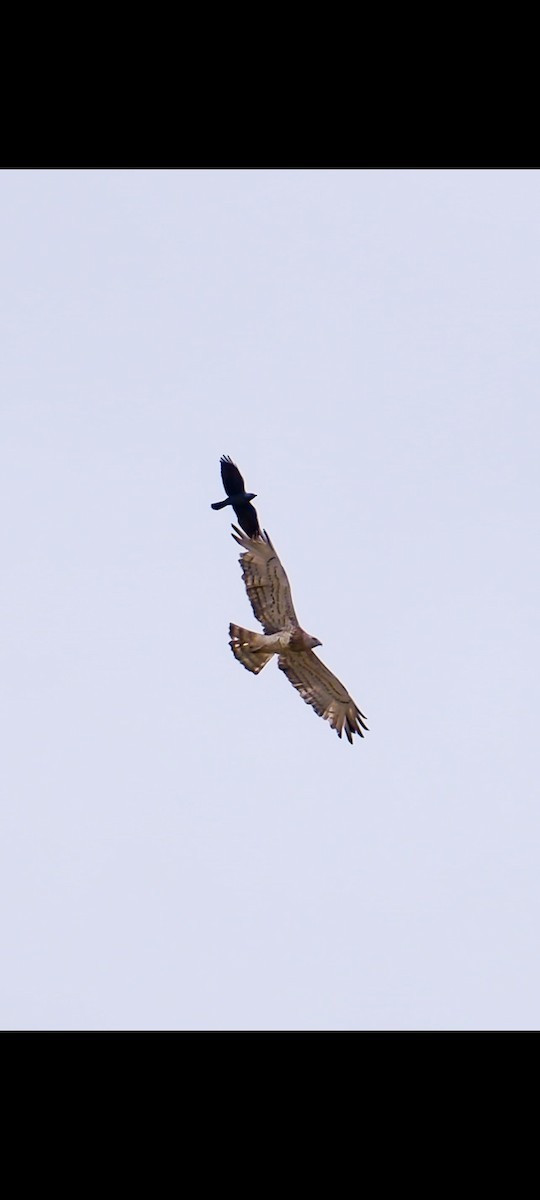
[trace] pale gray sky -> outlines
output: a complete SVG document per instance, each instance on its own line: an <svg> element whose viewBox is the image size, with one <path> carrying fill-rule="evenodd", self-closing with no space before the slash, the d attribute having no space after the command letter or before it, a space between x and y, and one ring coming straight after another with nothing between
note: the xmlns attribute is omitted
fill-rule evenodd
<svg viewBox="0 0 540 1200"><path fill-rule="evenodd" d="M540 173L462 171L30 172L0 174L1 416L1 647L3 748L0 859L0 1026L5 1029L528 1029L539 1027L539 612ZM238 463L289 575L300 621L324 643L318 654L344 682L367 717L371 732L351 748L305 705L273 662L256 679L235 662L227 643L230 620L256 628L241 579L228 513L209 510L222 493L218 458L224 452Z"/></svg>

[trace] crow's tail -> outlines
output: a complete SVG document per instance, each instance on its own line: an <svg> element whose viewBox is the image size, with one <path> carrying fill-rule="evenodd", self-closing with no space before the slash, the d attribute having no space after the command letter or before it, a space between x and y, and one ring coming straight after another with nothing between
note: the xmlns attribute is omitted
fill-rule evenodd
<svg viewBox="0 0 540 1200"><path fill-rule="evenodd" d="M227 505L231 503L229 498L228 498L220 502L212 503L210 507L214 510L218 510L223 508Z"/></svg>

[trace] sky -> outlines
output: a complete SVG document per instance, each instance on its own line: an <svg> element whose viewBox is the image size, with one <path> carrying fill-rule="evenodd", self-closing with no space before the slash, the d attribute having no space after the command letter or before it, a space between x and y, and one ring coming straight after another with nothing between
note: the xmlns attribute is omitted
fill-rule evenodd
<svg viewBox="0 0 540 1200"><path fill-rule="evenodd" d="M1 653L0 1027L6 1030L393 1030L538 1030L540 1009L539 915L539 678L540 174L536 171L118 171L5 171L0 173L0 359ZM228 512L209 508L223 496L218 460L225 452L237 462L290 579L300 623L323 643L317 653L346 686L367 718L369 732L351 747L305 704L273 662L256 678L235 661L228 644L229 621L258 629L244 589Z"/></svg>

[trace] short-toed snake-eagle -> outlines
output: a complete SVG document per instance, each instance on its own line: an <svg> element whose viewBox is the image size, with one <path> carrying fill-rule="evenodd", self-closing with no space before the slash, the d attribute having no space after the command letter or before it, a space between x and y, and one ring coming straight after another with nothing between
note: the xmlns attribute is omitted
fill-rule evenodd
<svg viewBox="0 0 540 1200"><path fill-rule="evenodd" d="M234 624L230 625L230 646L235 656L247 670L257 675L273 655L278 655L278 666L307 703L323 718L328 720L341 739L343 729L351 745L355 733L362 737L367 726L363 715L345 688L313 652L313 648L323 643L309 635L300 627L295 611L287 575L266 531L256 538L248 538L233 524L233 537L243 549L239 559L248 596L256 617L263 627L264 634L247 630Z"/></svg>

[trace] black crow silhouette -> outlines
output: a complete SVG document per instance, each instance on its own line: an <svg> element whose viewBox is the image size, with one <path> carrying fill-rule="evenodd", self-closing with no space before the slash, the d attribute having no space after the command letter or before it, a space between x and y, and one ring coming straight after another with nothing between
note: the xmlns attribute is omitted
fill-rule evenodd
<svg viewBox="0 0 540 1200"><path fill-rule="evenodd" d="M245 489L244 480L239 470L228 455L222 455L220 460L222 481L228 499L211 504L211 508L215 510L221 509L228 505L232 506L241 527L249 538L256 538L261 536L261 531L259 527L257 513L254 507L250 502L257 495L253 493L246 493Z"/></svg>

